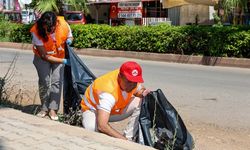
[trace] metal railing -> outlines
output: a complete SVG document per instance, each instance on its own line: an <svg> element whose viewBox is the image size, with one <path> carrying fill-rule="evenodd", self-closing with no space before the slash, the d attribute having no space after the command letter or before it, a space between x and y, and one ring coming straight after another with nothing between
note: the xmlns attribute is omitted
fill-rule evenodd
<svg viewBox="0 0 250 150"><path fill-rule="evenodd" d="M145 17L143 18L142 19L142 24L146 26L150 25L154 25L162 23L167 23L171 25L171 22L169 18L165 18L161 17L157 18L151 17Z"/></svg>

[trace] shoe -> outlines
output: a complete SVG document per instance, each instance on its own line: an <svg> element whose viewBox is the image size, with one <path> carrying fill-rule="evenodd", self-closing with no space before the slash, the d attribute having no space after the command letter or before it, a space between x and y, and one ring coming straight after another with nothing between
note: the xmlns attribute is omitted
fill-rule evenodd
<svg viewBox="0 0 250 150"><path fill-rule="evenodd" d="M42 118L44 118L47 114L47 112L45 111L41 111L37 114L35 115Z"/></svg>
<svg viewBox="0 0 250 150"><path fill-rule="evenodd" d="M58 119L59 119L55 110L50 110L49 115L51 119L51 120L58 121Z"/></svg>
<svg viewBox="0 0 250 150"><path fill-rule="evenodd" d="M50 116L51 120L58 121L59 120L58 116Z"/></svg>

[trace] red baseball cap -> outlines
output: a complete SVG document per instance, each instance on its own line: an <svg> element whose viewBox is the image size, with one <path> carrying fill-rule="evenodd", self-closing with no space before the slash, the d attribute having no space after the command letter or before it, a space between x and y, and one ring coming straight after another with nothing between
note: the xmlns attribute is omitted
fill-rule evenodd
<svg viewBox="0 0 250 150"><path fill-rule="evenodd" d="M140 65L133 61L128 61L124 63L123 63L120 68L120 73L124 75L127 79L128 80L132 82L136 82L143 83L144 81L142 77L142 70L140 66Z"/></svg>

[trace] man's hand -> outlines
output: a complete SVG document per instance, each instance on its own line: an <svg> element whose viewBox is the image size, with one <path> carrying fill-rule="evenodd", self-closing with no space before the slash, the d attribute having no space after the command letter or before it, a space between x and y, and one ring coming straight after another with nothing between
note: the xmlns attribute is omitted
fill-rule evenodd
<svg viewBox="0 0 250 150"><path fill-rule="evenodd" d="M144 97L149 93L152 91L148 89L145 89L142 93L143 97Z"/></svg>
<svg viewBox="0 0 250 150"><path fill-rule="evenodd" d="M151 90L147 89L143 86L138 92L134 94L137 98L138 97L142 98L146 96L147 94L151 92Z"/></svg>

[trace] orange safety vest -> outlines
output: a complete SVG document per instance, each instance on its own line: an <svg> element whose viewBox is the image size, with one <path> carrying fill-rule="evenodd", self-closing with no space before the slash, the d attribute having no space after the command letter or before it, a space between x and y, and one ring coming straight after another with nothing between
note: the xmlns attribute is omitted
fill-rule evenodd
<svg viewBox="0 0 250 150"><path fill-rule="evenodd" d="M137 90L137 87L132 90L131 92L127 93L127 97L125 100L122 95L122 91L118 83L118 79L119 69L117 69L98 78L86 89L84 98L82 99L81 103L82 111L91 110L89 109L95 110L97 109L97 105L99 105L99 94L103 92L105 92L109 93L114 96L114 97L116 101L114 106L111 110L111 115L118 114L122 114L124 109L125 109L130 102L134 92Z"/></svg>
<svg viewBox="0 0 250 150"><path fill-rule="evenodd" d="M48 55L60 58L64 58L65 56L65 41L67 40L68 32L69 34L69 29L67 23L64 19L64 18L60 16L61 17L57 17L57 21L55 33L55 40L50 36L48 36L48 41L46 41L41 37L39 36L37 28L37 24L33 25L33 26L30 30L30 32L34 33L38 38L39 40L43 40L42 41L44 45L43 45L46 51L47 55ZM35 44L33 47L33 52L38 56L40 56L37 49L36 48Z"/></svg>

